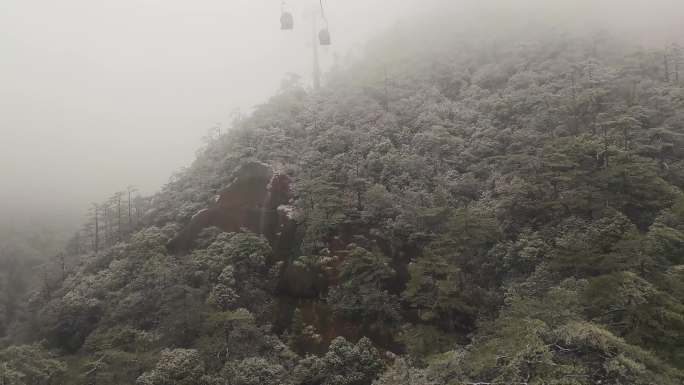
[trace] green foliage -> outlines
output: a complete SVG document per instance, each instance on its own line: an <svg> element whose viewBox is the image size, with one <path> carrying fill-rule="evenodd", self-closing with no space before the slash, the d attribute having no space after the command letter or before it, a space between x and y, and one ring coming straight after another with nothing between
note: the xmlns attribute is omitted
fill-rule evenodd
<svg viewBox="0 0 684 385"><path fill-rule="evenodd" d="M292 319L290 330L289 341L290 347L291 345L296 352L314 352L319 351L319 348L322 342L322 337L317 332L313 325L306 325L302 313L299 309L295 309Z"/></svg>
<svg viewBox="0 0 684 385"><path fill-rule="evenodd" d="M676 203L669 209L662 212L649 229L647 236L650 248L649 252L653 255L666 260L669 264L678 265L684 264L684 198L680 197Z"/></svg>
<svg viewBox="0 0 684 385"><path fill-rule="evenodd" d="M585 293L586 313L590 319L603 325L632 344L656 350L664 358L668 358L676 363L674 359L684 346L684 304L666 292L660 290L649 282L630 272L620 272L591 279Z"/></svg>
<svg viewBox="0 0 684 385"><path fill-rule="evenodd" d="M239 361L229 363L223 371L223 377L228 379L227 384L234 385L287 385L292 383L288 378L288 373L281 365L273 364L262 358L253 357Z"/></svg>
<svg viewBox="0 0 684 385"><path fill-rule="evenodd" d="M382 384L681 384L684 367L684 130L684 91L680 84L662 81L662 53L639 50L605 36L560 36L556 34L494 36L483 28L468 32L439 24L428 48L411 28L374 44L367 60L333 71L319 93L306 91L295 76L285 81L280 92L223 135L209 138L193 164L175 175L159 193L143 201L134 228L113 227L112 214L106 214L103 246L93 255L84 255L73 241L69 269L50 264L25 308L21 305L28 282L14 274L30 268L0 257L0 343L43 339L70 363L65 382L112 384L138 382L142 384L258 384L359 385ZM293 176L295 194L290 212L297 226L284 254L262 237L251 233L225 234L215 228L203 230L187 257L168 256L165 246L198 210L211 205L212 197L230 182L241 163L261 161ZM61 361L36 346L19 346L0 351L2 373L16 383L56 382L64 370ZM407 353L405 359L382 355L380 349ZM355 345L339 336L362 338ZM3 250L22 253L22 246ZM395 363L384 371L387 357Z"/></svg>
<svg viewBox="0 0 684 385"><path fill-rule="evenodd" d="M386 371L377 380L373 382L373 385L393 385L397 384L410 385L437 385L437 382L430 380L424 370L411 367L404 358L396 358L393 365Z"/></svg>
<svg viewBox="0 0 684 385"><path fill-rule="evenodd" d="M514 383L548 383L569 384L620 383L649 384L653 382L665 384L675 384L682 380L682 373L668 366L651 353L627 342L599 325L584 321L581 312L581 294L586 283L566 279L560 286L554 286L536 295L529 292L530 282L512 292L505 308L496 320L483 326L471 347L459 361L463 372L453 371L453 375L469 381ZM544 283L531 285L538 291Z"/></svg>
<svg viewBox="0 0 684 385"><path fill-rule="evenodd" d="M58 382L66 370L66 365L53 354L49 352L39 345L24 345L22 346L13 346L0 351L0 382L9 385L47 385L53 383Z"/></svg>
<svg viewBox="0 0 684 385"><path fill-rule="evenodd" d="M568 220L563 232L555 241L557 245L553 253L551 266L567 274L578 275L594 275L621 269L635 268L645 261L641 253L642 237L629 219L621 213L609 211L595 221L588 221L573 219Z"/></svg>
<svg viewBox="0 0 684 385"><path fill-rule="evenodd" d="M400 334L396 336L397 340L404 345L409 356L416 361L429 360L431 356L451 350L457 343L460 339L458 334L452 333L446 333L436 326L418 324L418 325L407 324L402 330Z"/></svg>
<svg viewBox="0 0 684 385"><path fill-rule="evenodd" d="M217 235L215 240L205 249L196 250L191 257L195 266L195 271L200 272L204 272L205 276L201 277L206 281L214 281L223 271L227 264L231 264L238 273L245 273L247 274L257 272L264 268L267 259L271 252L270 246L265 240L257 236L250 234L230 234L225 233Z"/></svg>
<svg viewBox="0 0 684 385"><path fill-rule="evenodd" d="M241 307L253 309L258 314L268 311L271 302L269 295L273 290L276 284L267 264L271 251L271 247L265 239L256 235L247 233L235 234L225 234L220 234L204 249L196 249L191 256L189 275L188 279L192 285L205 287L210 291L206 302L221 311L232 310Z"/></svg>
<svg viewBox="0 0 684 385"><path fill-rule="evenodd" d="M161 356L154 369L141 375L136 382L141 385L193 385L202 383L200 380L204 373L204 364L201 359L199 354L196 350L188 349L166 349L161 352Z"/></svg>
<svg viewBox="0 0 684 385"><path fill-rule="evenodd" d="M299 200L298 205L301 209L299 218L296 218L305 225L304 239L302 248L304 252L314 252L324 247L324 240L333 234L336 227L344 218L343 212L344 208L341 193L331 182L321 178L317 178L309 181L303 181L297 184Z"/></svg>
<svg viewBox="0 0 684 385"><path fill-rule="evenodd" d="M428 251L419 261L411 264L409 268L410 279L405 290L402 294L402 298L416 308L420 319L427 322L443 320L448 323L457 322L457 316L461 314L473 317L475 310L473 303L469 299L473 298L474 293L468 292L462 271L453 263L449 263L447 258L440 256Z"/></svg>
<svg viewBox="0 0 684 385"><path fill-rule="evenodd" d="M476 315L478 306L484 306L483 302L489 298L488 287L492 282L492 274L496 274L493 256L491 249L499 238L498 226L492 215L484 208L471 208L467 207L456 212L449 223L444 235L431 244L420 259L409 264L408 269L410 277L402 296L417 312L420 319L426 322L434 322L446 330L451 331L464 322L472 322Z"/></svg>
<svg viewBox="0 0 684 385"><path fill-rule="evenodd" d="M389 280L394 277L395 271L390 265L390 259L381 254L370 252L360 247L356 247L347 254L338 276L338 284L330 289L327 300L336 315L365 324L375 324L375 326L392 325L400 320L398 298L387 291L386 286Z"/></svg>
<svg viewBox="0 0 684 385"><path fill-rule="evenodd" d="M343 338L339 337L331 342L328 352L321 358L310 356L302 360L294 370L294 378L297 383L315 383L323 385L370 385L379 375L383 368L383 364L379 353L373 346L370 340L363 338L356 344L350 343Z"/></svg>

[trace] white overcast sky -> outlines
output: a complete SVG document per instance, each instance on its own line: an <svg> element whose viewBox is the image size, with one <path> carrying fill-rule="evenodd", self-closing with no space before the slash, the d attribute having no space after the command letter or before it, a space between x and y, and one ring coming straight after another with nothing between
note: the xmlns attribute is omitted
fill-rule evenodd
<svg viewBox="0 0 684 385"><path fill-rule="evenodd" d="M296 32L280 32L279 27L280 0L5 0L0 3L0 149L1 201L10 208L19 202L48 207L86 205L132 183L151 193L165 182L173 171L191 162L204 134L217 122L230 122L230 112L237 108L245 112L273 93L286 73L293 72L309 77L311 24L302 17L311 1L291 0L288 6L296 15ZM378 9L389 2L367 0L325 1L335 46L322 52L324 63L360 44L370 32L390 23L404 7L394 7L384 16ZM339 19L344 28L336 28Z"/></svg>
<svg viewBox="0 0 684 385"><path fill-rule="evenodd" d="M229 123L231 111L239 107L244 113L273 93L286 73L299 73L309 80L311 27L302 15L316 0L290 0L286 3L296 16L296 32L279 31L280 0L1 0L0 5L0 217L4 220L19 207L81 213L90 201L106 199L109 194L132 183L150 194L163 184L173 171L192 162L201 137L216 123ZM607 24L629 25L643 35L650 31L671 34L684 20L681 0L593 0L531 0L523 2L512 0L480 1L491 6L488 16L504 10L517 10L523 17L537 12L529 4L545 4L555 19L602 20ZM463 0L325 0L326 10L333 36L334 47L322 51L324 63L330 63L333 56L359 50L371 35L430 6L448 7L452 13L468 12Z"/></svg>

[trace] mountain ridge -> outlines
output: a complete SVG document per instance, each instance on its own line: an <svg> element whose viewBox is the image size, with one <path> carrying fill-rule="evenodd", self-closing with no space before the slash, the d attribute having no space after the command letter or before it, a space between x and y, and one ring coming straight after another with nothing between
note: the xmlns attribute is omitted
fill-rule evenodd
<svg viewBox="0 0 684 385"><path fill-rule="evenodd" d="M11 384L35 383L246 384L394 384L407 377L410 384L504 383L509 384L679 384L684 378L684 286L684 87L663 71L662 52L636 50L605 35L586 38L549 36L510 45L517 37L486 38L444 35L427 47L417 38L375 44L368 59L349 68L333 70L320 93L305 89L294 77L285 82L280 92L225 134L211 139L191 167L178 174L156 195L140 202L140 216L107 213L101 250L92 250L92 227L74 247L74 262L67 274L53 274L29 302L24 325L42 344L10 347L0 352L6 364L0 372ZM238 175L241 167L259 161L292 177L292 219L297 227L287 248L278 248L254 231L226 233L211 227L198 231L185 255L170 256L166 245Z"/></svg>

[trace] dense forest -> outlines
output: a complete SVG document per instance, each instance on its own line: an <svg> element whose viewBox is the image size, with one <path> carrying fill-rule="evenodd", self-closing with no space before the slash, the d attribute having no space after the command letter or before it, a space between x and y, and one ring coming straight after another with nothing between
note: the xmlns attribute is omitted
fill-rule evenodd
<svg viewBox="0 0 684 385"><path fill-rule="evenodd" d="M227 131L211 134L192 165L178 172L156 195L141 198L130 189L93 208L89 221L27 293L3 296L0 313L0 384L276 385L599 384L675 385L684 383L684 84L684 59L676 43L655 49L634 46L608 33L572 34L549 30L526 33L512 30L495 36L483 30L441 29L428 44L410 28L394 30L372 42L364 59L332 68L319 92L304 87L297 76L287 77L278 93ZM249 186L273 176L268 187L272 193L277 176L287 181L285 200L269 205L256 203L257 216L271 209L269 229L230 217L229 189L247 180L243 196L254 193ZM206 208L223 204L222 224L188 230ZM11 272L0 277L2 290L13 285Z"/></svg>

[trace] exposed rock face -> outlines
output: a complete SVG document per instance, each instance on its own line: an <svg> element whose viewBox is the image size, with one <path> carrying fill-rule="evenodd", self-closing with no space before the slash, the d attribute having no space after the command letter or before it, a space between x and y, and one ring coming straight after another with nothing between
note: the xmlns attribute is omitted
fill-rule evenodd
<svg viewBox="0 0 684 385"><path fill-rule="evenodd" d="M200 211L192 217L190 223L167 246L170 253L177 254L188 252L198 234L205 228L215 226L227 232L235 232L248 231L264 235L271 243L275 251L286 247L286 240L291 238L294 232L294 224L288 213L292 209L287 206L292 198L291 183L291 178L286 175L274 172L270 165L257 162L250 162L242 166L234 173L232 182L224 189L219 192L214 201L209 207Z"/></svg>

